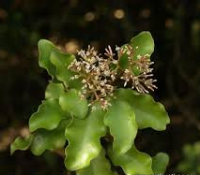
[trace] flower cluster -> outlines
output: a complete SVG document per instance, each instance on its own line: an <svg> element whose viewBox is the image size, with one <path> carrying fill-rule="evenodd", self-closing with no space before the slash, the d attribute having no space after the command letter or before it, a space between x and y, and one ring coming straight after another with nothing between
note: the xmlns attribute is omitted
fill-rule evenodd
<svg viewBox="0 0 200 175"><path fill-rule="evenodd" d="M154 91L157 87L153 83L157 81L154 79L153 78L153 72L152 74L153 68L150 68L150 66L155 62L151 62L149 58L151 56L147 54L143 56L139 55L138 54L136 59L133 59L134 55L135 54L133 48L129 45L127 45L125 46L119 50L119 60L121 56L121 55L126 54L129 64L128 63L128 68L124 70L122 76L120 77L123 81L124 79L124 87L125 87L129 84L127 83L131 83L131 87L132 89L136 89L139 93L149 93L149 90ZM138 49L138 47L135 48Z"/></svg>
<svg viewBox="0 0 200 175"><path fill-rule="evenodd" d="M116 70L111 70L110 66L113 65L111 64L116 65L117 61L113 59L114 54L109 46L105 54L108 58L109 59L105 59L98 54L96 50L92 47L88 46L88 47L87 51L83 50L78 51L78 56L79 56L78 60L74 60L70 65L68 68L77 73L77 75L73 76L72 79L78 79L80 78L83 84L82 90L81 90L80 94L82 98L87 98L87 97L91 98L91 103L88 105L92 105L95 102L100 102L101 105L103 109L105 109L110 105L109 101L109 97L113 96L114 87L113 84L116 78Z"/></svg>
<svg viewBox="0 0 200 175"><path fill-rule="evenodd" d="M89 98L91 106L94 102L99 102L104 110L110 105L109 101L112 96L114 91L117 87L116 87L114 82L124 80L124 87L130 85L132 89L136 89L139 93L149 93L148 89L153 91L157 87L153 84L156 80L153 79L152 68L149 67L153 64L148 57L149 55L142 56L138 55L137 59L133 59L134 53L134 49L129 45L124 46L126 47L118 48L117 46L116 50L118 53L118 58L114 58L115 55L109 45L105 50L105 54L106 58L104 58L92 47L88 46L88 50L82 50L78 51L78 59L73 61L68 68L77 74L74 76L70 79L80 79L83 84L80 94L81 98ZM128 67L124 70L120 68L119 61L125 53L128 60ZM133 70L134 67L138 73Z"/></svg>

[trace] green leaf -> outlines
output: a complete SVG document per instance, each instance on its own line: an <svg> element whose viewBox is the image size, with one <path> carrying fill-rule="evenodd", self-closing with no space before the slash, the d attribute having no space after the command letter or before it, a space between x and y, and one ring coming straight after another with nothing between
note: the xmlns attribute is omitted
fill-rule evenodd
<svg viewBox="0 0 200 175"><path fill-rule="evenodd" d="M131 109L130 105L127 103L126 102L117 100L118 101L114 101L110 104L113 105L109 108L107 113L104 119L104 123L110 128L110 132L111 134L114 138L113 148L115 152L119 153L117 154L122 154L126 152L131 148L137 133L137 125L135 119L135 115L133 109Z"/></svg>
<svg viewBox="0 0 200 175"><path fill-rule="evenodd" d="M131 175L141 174L145 174L149 175L154 173L153 172L151 168L152 164L152 160L150 156L148 154L140 152L133 146L129 151L124 154L117 154L117 153L113 151L111 147L108 150L108 154L112 161L115 166L121 166L126 175Z"/></svg>
<svg viewBox="0 0 200 175"><path fill-rule="evenodd" d="M129 65L128 56L125 52L124 54L122 54L120 58L118 63L121 69L123 70L127 69ZM122 46L122 48L126 46L128 44L124 44L126 45Z"/></svg>
<svg viewBox="0 0 200 175"><path fill-rule="evenodd" d="M27 150L29 147L31 143L32 139L32 135L29 136L25 138L17 137L11 145L10 150L12 155L16 150Z"/></svg>
<svg viewBox="0 0 200 175"><path fill-rule="evenodd" d="M135 60L140 59L141 56L145 56L148 59L150 59L150 57L154 50L154 41L150 33L151 32L142 32L136 36L132 38L129 44L125 44L122 46L120 47L124 49L124 51L121 56L119 60L119 65L122 70L129 69L130 69L130 65L129 64L127 50L128 52L127 46L132 47L133 56L132 59ZM131 67L132 70L135 75L139 75L141 72L136 65Z"/></svg>
<svg viewBox="0 0 200 175"><path fill-rule="evenodd" d="M45 130L46 129L41 129L36 131L33 136L33 140L31 146L31 150L33 154L37 156L42 154L45 150L51 150L58 149L64 147L64 146L66 142L65 133L65 129L70 122L70 119L66 119L62 120L57 128L53 130L49 131Z"/></svg>
<svg viewBox="0 0 200 175"><path fill-rule="evenodd" d="M80 77L79 79L70 80L68 83L68 87L74 89L75 89L80 91L83 86L83 82L82 84Z"/></svg>
<svg viewBox="0 0 200 175"><path fill-rule="evenodd" d="M105 114L105 112L101 109L102 108L98 106L97 105L96 110L92 111L88 117L86 119L82 120L78 119L74 119L73 123L68 127L67 127L65 131L65 135L67 139L69 142L69 144L66 149L66 155L65 164L67 169L71 171L75 171L86 167L89 165L91 160L97 157L101 150L100 139L101 137L105 135L106 131L106 128L103 123L103 118Z"/></svg>
<svg viewBox="0 0 200 175"><path fill-rule="evenodd" d="M54 44L47 40L41 39L38 44L39 50L39 65L44 68L48 71L49 75L54 76L52 77L56 76L57 79L66 83L66 85L72 88L80 89L82 86L81 80L70 80L70 79L75 73L68 69L68 67L70 64L75 58L75 56L71 54L64 53L57 48Z"/></svg>
<svg viewBox="0 0 200 175"><path fill-rule="evenodd" d="M134 109L137 123L139 128L142 129L150 127L158 131L164 130L166 129L166 125L170 123L170 120L166 111L164 107L161 103L155 102L151 96L147 94L140 94L130 89L119 89L118 91L117 89L115 96L116 96L118 100L123 100L129 103L133 109Z"/></svg>
<svg viewBox="0 0 200 175"><path fill-rule="evenodd" d="M167 154L163 153L159 153L154 157L153 158L152 167L154 174L160 174L158 175L163 174L164 174L166 170L166 168L169 162L169 156Z"/></svg>
<svg viewBox="0 0 200 175"><path fill-rule="evenodd" d="M75 58L75 56L71 54L67 54L63 53L57 49L53 49L51 53L50 58L52 64L55 65L56 69L56 75L57 79L61 81L69 83L70 79L74 74L71 70L68 69L68 67L70 64Z"/></svg>
<svg viewBox="0 0 200 175"><path fill-rule="evenodd" d="M186 144L183 148L182 153L183 155L181 156L182 158L177 167L176 168L177 171L183 173L187 172L193 175L200 173L200 156L200 142L196 142L192 144Z"/></svg>
<svg viewBox="0 0 200 175"><path fill-rule="evenodd" d="M45 93L45 99L59 99L60 96L65 93L64 91L64 87L62 83L58 83L50 82L47 87Z"/></svg>
<svg viewBox="0 0 200 175"><path fill-rule="evenodd" d="M58 125L60 121L63 116L63 113L60 107L58 100L54 99L50 99L43 101L41 105L39 107L36 113L35 113L30 117L29 122L29 127L31 132L32 132L40 128L43 128L49 130L55 129Z"/></svg>
<svg viewBox="0 0 200 175"><path fill-rule="evenodd" d="M71 115L81 119L85 117L87 115L88 109L88 104L86 99L81 99L80 94L79 96L79 91L75 90L76 89L71 89L66 93L60 96L59 101L59 103L61 107L63 110L64 111L71 114Z"/></svg>
<svg viewBox="0 0 200 175"><path fill-rule="evenodd" d="M149 55L149 58L152 53L153 53L154 49L154 41L150 33L145 31L146 32L142 32L136 36L131 39L130 43L134 50L134 55L133 60L138 59L139 54L141 56Z"/></svg>
<svg viewBox="0 0 200 175"><path fill-rule="evenodd" d="M44 68L48 71L49 75L54 76L55 74L56 68L50 61L50 59L51 51L56 48L54 44L47 40L43 39L42 39L38 42L39 56L39 63L40 67Z"/></svg>
<svg viewBox="0 0 200 175"><path fill-rule="evenodd" d="M98 156L99 157L97 157L91 161L90 165L87 167L76 172L78 173L75 174L80 175L113 175L115 174L111 171L111 167L109 162L105 157L105 152L102 148L102 150Z"/></svg>

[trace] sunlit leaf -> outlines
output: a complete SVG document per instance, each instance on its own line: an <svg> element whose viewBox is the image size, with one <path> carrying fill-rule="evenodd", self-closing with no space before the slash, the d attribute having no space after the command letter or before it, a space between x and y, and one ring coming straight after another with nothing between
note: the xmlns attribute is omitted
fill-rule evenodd
<svg viewBox="0 0 200 175"><path fill-rule="evenodd" d="M131 175L141 174L145 174L149 175L154 173L153 172L151 168L152 164L152 160L150 156L148 154L140 152L133 146L129 151L124 154L118 154L112 150L112 148L111 146L108 150L108 154L112 161L115 166L121 166L126 175Z"/></svg>
<svg viewBox="0 0 200 175"><path fill-rule="evenodd" d="M126 152L131 148L137 133L137 125L135 119L135 115L133 110L127 102L121 101L117 100L119 101L114 101L110 104L112 105L109 109L108 107L108 111L104 119L104 123L110 128L110 132L113 137L114 137L113 148L118 154L122 154Z"/></svg>
<svg viewBox="0 0 200 175"><path fill-rule="evenodd" d="M55 129L58 125L62 117L63 117L63 113L59 104L58 100L54 99L49 99L44 101L43 101L41 105L39 107L37 111L30 117L29 122L29 127L31 132L32 132L40 128L43 128L49 130Z"/></svg>
<svg viewBox="0 0 200 175"><path fill-rule="evenodd" d="M137 123L139 128L142 129L150 127L154 129L159 131L164 130L166 129L166 125L169 124L170 120L166 111L164 107L161 103L155 102L151 96L147 94L140 94L130 89L120 89L116 92L116 96L118 100L123 100L129 103L133 109L134 109Z"/></svg>
<svg viewBox="0 0 200 175"><path fill-rule="evenodd" d="M64 85L62 83L58 83L50 82L47 87L45 93L45 98L48 99L59 99L59 98L64 92Z"/></svg>
<svg viewBox="0 0 200 175"><path fill-rule="evenodd" d="M56 48L54 44L47 40L43 39L42 39L38 42L39 56L39 63L40 67L44 68L48 71L49 75L54 76L55 74L56 68L50 61L50 56L53 49Z"/></svg>
<svg viewBox="0 0 200 175"><path fill-rule="evenodd" d="M105 113L104 112L100 107L97 107L96 110L92 111L88 117L86 119L82 120L78 119L74 119L73 123L68 127L66 129L65 133L66 137L69 142L69 146L67 146L66 151L66 157L65 162L66 168L72 171L74 171L87 167L90 163L91 160L97 157L101 150L100 139L101 137L105 135L106 131L106 127L104 126L103 119Z"/></svg>
<svg viewBox="0 0 200 175"><path fill-rule="evenodd" d="M48 131L44 129L40 129L38 130L34 133L32 142L31 146L31 150L34 155L40 155L46 150L51 150L58 149L64 147L64 146L66 142L65 133L65 129L68 125L70 121L70 119L66 119L62 120L57 128L53 130L49 131Z"/></svg>
<svg viewBox="0 0 200 175"><path fill-rule="evenodd" d="M59 103L62 109L68 113L69 113L73 116L77 117L78 118L84 118L86 115L88 111L88 104L86 99L81 99L81 98L78 91L74 89L71 89L66 93L59 97Z"/></svg>
<svg viewBox="0 0 200 175"><path fill-rule="evenodd" d="M17 137L11 145L10 150L12 155L16 150L27 150L29 147L31 143L32 139L32 135L29 136L25 138L19 137Z"/></svg>
<svg viewBox="0 0 200 175"><path fill-rule="evenodd" d="M166 168L169 162L169 156L167 154L163 153L158 153L154 158L153 156L152 163L152 167L154 174L160 174L158 175L163 174L164 174L166 170Z"/></svg>
<svg viewBox="0 0 200 175"><path fill-rule="evenodd" d="M102 150L98 156L99 157L97 157L91 161L90 165L87 167L83 169L79 170L78 170L76 174L79 175L114 175L114 174L111 170L111 166L109 161L105 158L105 152L102 148Z"/></svg>

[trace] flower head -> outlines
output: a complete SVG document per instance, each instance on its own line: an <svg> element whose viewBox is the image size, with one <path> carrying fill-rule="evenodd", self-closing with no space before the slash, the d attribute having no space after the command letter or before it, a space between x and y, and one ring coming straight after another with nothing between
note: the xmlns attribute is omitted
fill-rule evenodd
<svg viewBox="0 0 200 175"><path fill-rule="evenodd" d="M106 50L107 55L110 59L111 60L105 59L99 55L97 51L92 47L88 46L88 48L86 51L82 50L78 51L79 58L78 59L73 61L68 68L77 73L78 77L82 79L83 86L81 92L82 97L88 98L88 96L91 100L91 101L90 105L95 102L99 101L103 109L105 109L110 105L109 100L110 97L113 96L113 92L115 88L113 85L113 82L115 78L116 73L110 69L110 63L112 63L114 54L112 52L111 47L108 47L108 50Z"/></svg>
<svg viewBox="0 0 200 175"><path fill-rule="evenodd" d="M154 63L149 60L149 55L143 55L145 56L138 55L137 59L133 59L134 53L135 53L131 45L127 45L121 48L117 47L116 49L118 58L114 58L115 54L109 45L105 50L105 54L106 58L104 58L92 47L88 46L87 50L82 50L78 51L78 59L73 61L68 68L72 70L72 71L76 73L71 79L80 79L83 85L80 94L81 98L88 98L90 101L89 107L95 102L99 102L103 109L107 109L107 107L111 105L109 101L112 96L114 91L117 87L116 82L120 81L120 80L124 81L124 87L129 86L134 89L141 93L148 93L150 89L152 91L157 87L153 84L156 80L153 79L152 68L149 67ZM119 62L123 54L126 54L128 61L128 66L125 70L121 69ZM132 68L136 68L138 73L134 73L136 72Z"/></svg>

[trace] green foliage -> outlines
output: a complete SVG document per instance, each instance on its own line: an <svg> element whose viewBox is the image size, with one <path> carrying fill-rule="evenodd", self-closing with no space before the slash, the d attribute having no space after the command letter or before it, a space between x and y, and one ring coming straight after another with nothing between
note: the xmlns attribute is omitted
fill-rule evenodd
<svg viewBox="0 0 200 175"><path fill-rule="evenodd" d="M50 60L50 57L53 49L55 49L55 46L50 41L46 40L40 40L38 44L39 54L39 63L40 67L44 68L45 69L46 69L49 74L49 75L54 76L56 71L56 67L54 66Z"/></svg>
<svg viewBox="0 0 200 175"><path fill-rule="evenodd" d="M133 109L135 113L136 119L139 129L144 129L150 127L158 131L161 131L166 129L166 125L169 124L170 120L168 116L166 111L165 111L164 107L161 103L155 102L151 96L147 94L140 94L135 91L133 91L129 89L118 89L120 90L116 91L116 96L117 98L125 101L128 102Z"/></svg>
<svg viewBox="0 0 200 175"><path fill-rule="evenodd" d="M43 128L49 130L55 129L58 125L60 121L63 116L63 113L59 105L59 104L58 100L54 99L51 99L43 101L41 105L39 106L38 111L31 116L29 122L29 127L31 132L35 131L40 128Z"/></svg>
<svg viewBox="0 0 200 175"><path fill-rule="evenodd" d="M45 98L48 99L59 99L59 98L63 93L64 95L64 88L62 83L58 83L50 82L47 87L45 93Z"/></svg>
<svg viewBox="0 0 200 175"><path fill-rule="evenodd" d="M90 161L96 157L97 157L101 150L100 139L102 137L106 134L106 128L103 123L103 118L104 114L103 110L99 107L94 111L91 111L91 112L87 118L83 120L74 119L74 120L70 126L66 128L65 133L66 138L69 142L69 144L65 151L66 151L65 166L66 164L67 169L74 171L83 168L87 167L90 163Z"/></svg>
<svg viewBox="0 0 200 175"><path fill-rule="evenodd" d="M66 141L64 133L65 127L69 124L70 120L68 119L63 119L65 120L61 120L61 121L57 128L53 130L49 131L48 131L44 129L37 130L33 135L33 139L30 147L31 151L34 155L40 155L46 150L53 150L61 148L64 146Z"/></svg>
<svg viewBox="0 0 200 175"><path fill-rule="evenodd" d="M129 52L133 52L129 54L131 54L131 59L136 60L140 59L141 57L145 57L148 59L149 59L151 54L153 53L154 49L154 42L152 37L150 33L148 32L141 32L140 34L132 38L129 44L125 44L125 45L121 47L124 49L122 53L121 60L120 58L119 63L122 69L125 69L130 66L128 58ZM138 66L132 66L132 70L135 74L139 75L141 72L142 71L138 69ZM130 50L129 48L130 48L132 49ZM128 46L132 46L130 47Z"/></svg>
<svg viewBox="0 0 200 175"><path fill-rule="evenodd" d="M102 150L96 158L92 160L89 166L85 168L78 171L77 170L77 175L114 175L114 174L111 170L110 164L108 160L105 157L105 152L102 148Z"/></svg>
<svg viewBox="0 0 200 175"><path fill-rule="evenodd" d="M119 154L121 154L125 153L131 148L137 133L137 125L135 119L135 115L128 103L121 101L114 101L114 102L110 104L112 105L108 110L107 114L105 115L104 122L110 129L110 132L113 137L114 137L113 146L113 150ZM120 130L119 128L120 126Z"/></svg>
<svg viewBox="0 0 200 175"><path fill-rule="evenodd" d="M30 145L32 140L32 136L30 135L29 137L25 138L23 138L17 137L13 143L12 142L11 149L11 154L12 154L17 150L27 150L28 149Z"/></svg>
<svg viewBox="0 0 200 175"><path fill-rule="evenodd" d="M163 153L159 153L154 157L153 158L152 167L154 174L164 174L167 166L169 162L169 158L167 154Z"/></svg>
<svg viewBox="0 0 200 175"><path fill-rule="evenodd" d="M68 83L70 80L70 78L73 74L73 72L68 69L66 69L75 58L75 56L74 55L61 53L60 51L55 49L55 50L52 51L50 56L50 60L52 64L56 67L55 75L57 79L61 81L66 82Z"/></svg>
<svg viewBox="0 0 200 175"><path fill-rule="evenodd" d="M81 58L76 59L74 55L62 53L51 42L44 40L39 41L39 63L41 67L45 68L52 77L52 80L47 87L45 94L45 99L39 107L37 112L32 115L29 121L29 126L31 133L29 138L22 138L18 137L11 146L11 154L18 150L25 150L29 147L34 155L41 155L45 150L49 150L53 151L61 148L65 148L65 158L64 162L67 169L71 171L76 171L78 175L111 175L116 174L110 170L111 165L120 166L126 175L143 174L164 173L168 162L168 157L162 153L153 158L149 155L138 151L135 146L134 142L138 129L142 129L150 127L158 131L164 130L169 122L169 118L163 106L159 103L155 102L151 96L143 93L148 92L147 89L151 90L155 87L153 84L153 79L146 75L151 72L149 60L154 48L154 42L149 32L143 32L131 40L127 47L122 46L118 53L118 60L114 59L111 48L105 52L108 57L108 61L99 57L93 48L89 48L87 52L81 51L78 53ZM121 81L125 81L124 86L129 83L132 83L131 88L136 89L139 93L129 88L129 84L126 88L121 86ZM121 67L124 58L129 61Z"/></svg>
<svg viewBox="0 0 200 175"><path fill-rule="evenodd" d="M183 151L183 157L181 161L177 167L177 171L181 173L196 174L200 173L200 142L197 142L193 144L188 144L184 146Z"/></svg>
<svg viewBox="0 0 200 175"><path fill-rule="evenodd" d="M119 154L113 150L112 149L108 150L108 153L114 165L119 166L121 166L124 171L127 175L132 174L153 174L152 167L152 160L150 156L148 154L144 153L141 152L136 149L134 145L133 145L131 149L124 154Z"/></svg>
<svg viewBox="0 0 200 175"><path fill-rule="evenodd" d="M130 42L131 45L135 51L135 56L134 54L133 59L138 59L138 55L145 56L143 55L148 55L150 57L151 53L152 54L154 50L154 41L150 33L148 32L141 32L140 34L132 38Z"/></svg>
<svg viewBox="0 0 200 175"><path fill-rule="evenodd" d="M69 115L79 118L84 118L86 116L88 109L88 104L86 99L81 99L81 97L79 95L77 90L73 89L71 89L66 93L60 96L59 101L60 107L61 105L62 110L67 112L71 114Z"/></svg>

